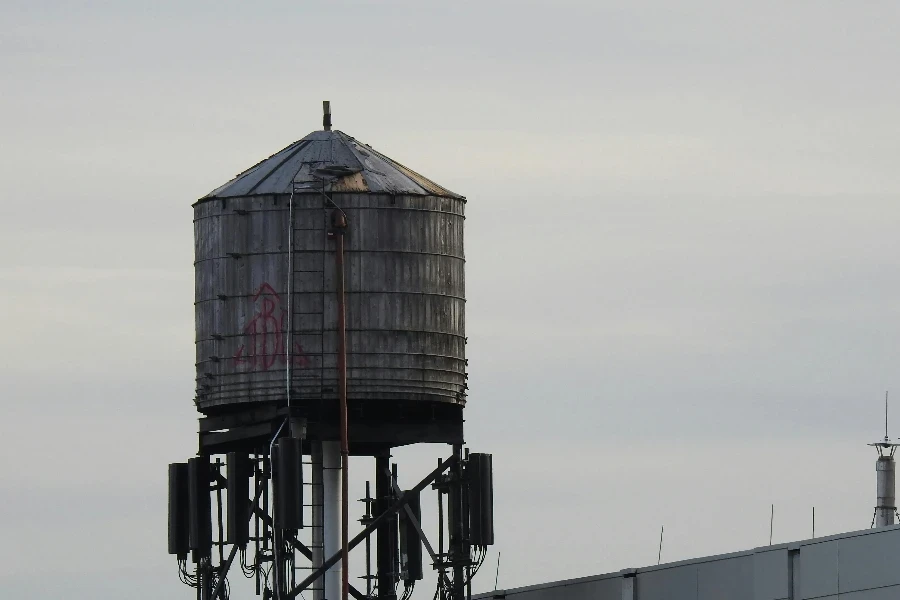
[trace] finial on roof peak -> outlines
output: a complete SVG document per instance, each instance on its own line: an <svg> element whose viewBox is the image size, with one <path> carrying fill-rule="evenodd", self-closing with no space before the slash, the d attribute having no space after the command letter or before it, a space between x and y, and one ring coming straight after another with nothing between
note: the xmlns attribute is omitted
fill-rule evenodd
<svg viewBox="0 0 900 600"><path fill-rule="evenodd" d="M326 100L323 103L323 127L325 131L331 131L332 127L330 101Z"/></svg>

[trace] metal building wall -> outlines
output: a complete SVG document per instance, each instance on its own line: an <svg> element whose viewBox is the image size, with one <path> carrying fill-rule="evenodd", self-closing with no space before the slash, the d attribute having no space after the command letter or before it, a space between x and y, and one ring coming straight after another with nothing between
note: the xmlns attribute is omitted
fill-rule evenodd
<svg viewBox="0 0 900 600"><path fill-rule="evenodd" d="M479 599L506 598L510 600L839 600L895 600L900 598L900 526L867 530L788 544L763 547L744 552L715 556L591 577L564 581L479 595Z"/></svg>

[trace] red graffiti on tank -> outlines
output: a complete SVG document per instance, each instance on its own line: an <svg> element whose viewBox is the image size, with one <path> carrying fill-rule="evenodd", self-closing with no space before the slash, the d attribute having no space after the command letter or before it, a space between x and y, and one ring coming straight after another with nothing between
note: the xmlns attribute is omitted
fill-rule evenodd
<svg viewBox="0 0 900 600"><path fill-rule="evenodd" d="M268 370L277 364L286 365L284 333L287 321L287 310L282 306L281 297L268 283L263 283L253 297L253 301L259 309L242 330L248 341L239 347L233 358L236 365L244 365L253 370ZM306 367L309 362L299 342L292 342L291 362L295 367Z"/></svg>

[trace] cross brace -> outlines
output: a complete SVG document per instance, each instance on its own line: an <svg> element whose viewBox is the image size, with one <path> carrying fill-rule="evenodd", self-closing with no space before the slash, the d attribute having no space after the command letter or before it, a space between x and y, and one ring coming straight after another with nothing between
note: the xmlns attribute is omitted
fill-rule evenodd
<svg viewBox="0 0 900 600"><path fill-rule="evenodd" d="M348 550L351 550L369 536L386 519L397 513L407 505L409 497L420 492L429 485L440 475L454 464L457 458L455 455L447 458L433 471L409 491L403 494L384 512L371 520L365 529L354 537L348 544ZM341 552L337 552L327 560L317 569L287 594L284 600L290 600L296 597L310 585L341 560Z"/></svg>

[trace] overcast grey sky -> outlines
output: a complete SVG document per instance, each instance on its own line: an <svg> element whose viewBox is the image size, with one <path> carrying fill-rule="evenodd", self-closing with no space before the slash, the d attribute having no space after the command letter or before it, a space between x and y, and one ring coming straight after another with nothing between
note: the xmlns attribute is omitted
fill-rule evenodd
<svg viewBox="0 0 900 600"><path fill-rule="evenodd" d="M476 590L492 587L496 550L503 551L500 588L652 564L661 524L666 526L664 561L766 544L770 503L776 504L775 541L808 538L813 504L819 535L869 527L874 499L874 453L864 445L881 435L883 390L900 390L900 168L900 6L895 1L611 2L50 2L5 0L0 6L0 298L2 382L0 389L0 596L7 598L190 598L165 551L165 467L194 451L192 202L245 168L320 126L320 101L332 100L335 126L467 197L467 313L471 378L466 434L473 448L495 453L497 541ZM409 481L424 473L445 448L425 447L397 452Z"/></svg>

